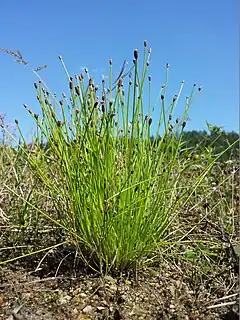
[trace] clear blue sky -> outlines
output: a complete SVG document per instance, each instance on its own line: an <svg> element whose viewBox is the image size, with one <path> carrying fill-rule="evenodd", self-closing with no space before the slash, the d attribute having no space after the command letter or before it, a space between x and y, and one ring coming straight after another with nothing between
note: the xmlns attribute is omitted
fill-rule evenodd
<svg viewBox="0 0 240 320"><path fill-rule="evenodd" d="M143 47L143 40L147 40L152 49L151 70L153 89L153 102L157 95L157 90L164 81L166 63L170 63L169 93L172 97L177 92L182 79L185 83L182 99L189 94L193 83L204 86L204 90L199 95L190 112L191 121L187 125L188 130L206 128L206 120L212 124L222 126L227 131L238 131L239 121L238 41L238 14L239 6L236 0L207 0L197 1L185 0L111 1L43 0L39 1L25 0L8 0L0 2L0 47L14 51L18 49L34 68L40 65L48 64L48 68L41 72L42 77L53 91L68 90L65 74L57 57L62 56L71 74L80 73L82 67L86 66L94 77L99 79L102 73L107 74L109 57L113 59L115 74L119 72L122 62L126 58L131 66L133 48L138 48L141 54ZM30 119L22 105L26 102L35 112L39 112L32 83L37 80L30 68L14 63L12 57L0 52L0 114L5 113L10 121L18 118L26 133L31 127Z"/></svg>

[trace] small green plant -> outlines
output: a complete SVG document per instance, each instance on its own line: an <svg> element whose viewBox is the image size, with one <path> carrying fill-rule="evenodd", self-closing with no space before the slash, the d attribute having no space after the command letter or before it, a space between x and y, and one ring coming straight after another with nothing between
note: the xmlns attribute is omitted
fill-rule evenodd
<svg viewBox="0 0 240 320"><path fill-rule="evenodd" d="M181 209L202 182L205 176L214 163L210 155L204 163L199 158L184 157L183 131L187 122L188 111L196 95L201 89L194 85L190 96L186 98L185 111L181 119L173 117L183 86L183 81L177 94L167 105L166 94L168 79L169 65L166 66L166 81L160 89L159 95L153 110L150 98L152 78L148 73L151 51L144 42L143 64L141 69L138 50L134 50L133 68L126 81L126 75L119 77L115 86L112 76L112 61L109 62L109 84L103 79L100 87L96 86L93 79L85 68L85 73L70 78L61 56L59 57L67 74L70 96L62 93L60 100L45 85L43 81L34 84L42 113L41 115L35 114L25 105L25 109L30 113L36 123L36 135L33 140L34 152L30 151L16 119L16 124L19 130L22 141L19 148L36 176L47 188L58 213L57 219L46 212L41 213L66 231L69 242L73 243L86 261L94 268L106 273L113 268L120 270L131 268L146 261L160 245L166 231ZM184 179L185 183L180 182L183 176L195 169L200 170L199 175L190 181ZM151 115L154 108L159 108L159 118L155 122ZM148 98L143 94L148 91Z"/></svg>

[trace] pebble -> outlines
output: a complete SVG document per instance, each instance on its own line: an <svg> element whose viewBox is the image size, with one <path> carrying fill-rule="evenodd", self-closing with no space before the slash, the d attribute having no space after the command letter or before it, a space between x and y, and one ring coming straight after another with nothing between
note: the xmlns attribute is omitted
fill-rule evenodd
<svg viewBox="0 0 240 320"><path fill-rule="evenodd" d="M86 313L84 314L92 312L92 307L90 305L86 306L83 310L83 313Z"/></svg>

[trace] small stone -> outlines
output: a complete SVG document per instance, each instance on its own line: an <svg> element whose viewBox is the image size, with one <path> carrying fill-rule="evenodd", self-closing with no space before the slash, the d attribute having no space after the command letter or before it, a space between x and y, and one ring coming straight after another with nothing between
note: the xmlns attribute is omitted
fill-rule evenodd
<svg viewBox="0 0 240 320"><path fill-rule="evenodd" d="M97 307L97 309L98 311L102 311L106 309L105 307L101 306Z"/></svg>
<svg viewBox="0 0 240 320"><path fill-rule="evenodd" d="M60 297L59 300L58 299L60 305L65 304L69 301L71 300L71 296L65 295L67 296Z"/></svg>
<svg viewBox="0 0 240 320"><path fill-rule="evenodd" d="M87 306L83 309L83 313L87 314L85 313L91 313L92 311L92 307L89 305Z"/></svg>

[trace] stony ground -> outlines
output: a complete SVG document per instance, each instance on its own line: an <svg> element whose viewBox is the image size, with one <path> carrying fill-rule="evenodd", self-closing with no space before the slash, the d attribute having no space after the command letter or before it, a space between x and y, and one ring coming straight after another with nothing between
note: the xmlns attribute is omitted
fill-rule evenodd
<svg viewBox="0 0 240 320"><path fill-rule="evenodd" d="M216 274L208 277L197 274L197 271L186 262L171 265L166 261L160 265L150 268L146 268L133 274L129 273L116 276L109 276L101 277L80 266L73 276L68 267L72 262L66 259L59 268L59 263L52 263L50 269L43 264L38 270L33 268L33 260L29 268L29 261L25 264L17 262L0 268L0 319L7 320L49 320L112 319L116 320L123 319L127 320L156 319L181 319L188 320L207 319L211 320L224 319L238 319L239 313L237 296L223 299L218 299L236 293L237 284L237 276L232 274L231 284L226 291L226 285L223 279L231 274L225 270L225 274ZM222 303L231 304L220 308L215 306Z"/></svg>

